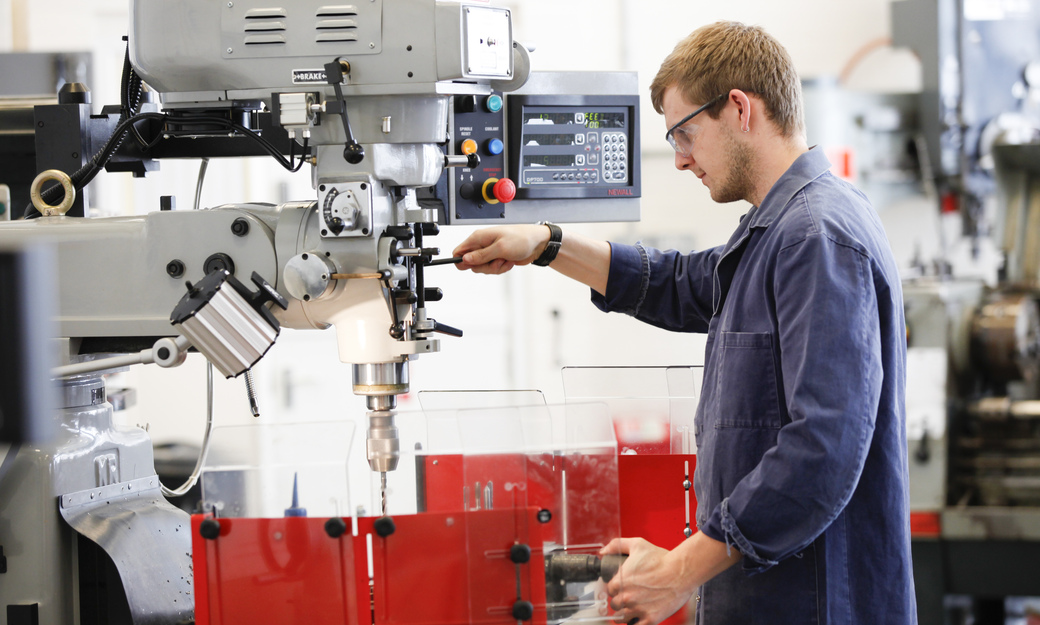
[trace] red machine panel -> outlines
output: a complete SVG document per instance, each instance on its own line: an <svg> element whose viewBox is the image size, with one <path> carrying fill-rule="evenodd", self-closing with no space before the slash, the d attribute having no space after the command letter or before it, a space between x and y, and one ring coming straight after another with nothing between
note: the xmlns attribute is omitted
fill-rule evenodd
<svg viewBox="0 0 1040 625"><path fill-rule="evenodd" d="M536 509L462 511L393 517L393 532L384 537L376 531L377 518L358 518L358 535L353 536L347 523L347 533L334 539L327 533L324 518L220 519L220 534L214 539L203 538L200 529L207 516L193 516L193 540L196 593L196 622L202 625L253 623L295 623L339 625L395 624L402 625L512 625L517 621L511 609L519 599L538 607L530 620L534 625L545 624L545 578L541 552L542 537ZM518 564L510 560L510 548L519 542L531 547L530 561ZM374 575L371 584L368 575L369 542Z"/></svg>
<svg viewBox="0 0 1040 625"><path fill-rule="evenodd" d="M201 625L229 625L253 622L306 623L320 625L358 625L356 599L354 543L349 533L338 539L331 538L324 529L325 518L221 519L219 538L203 539L199 529L208 516L197 515L192 517L193 549L196 595L196 624Z"/></svg>

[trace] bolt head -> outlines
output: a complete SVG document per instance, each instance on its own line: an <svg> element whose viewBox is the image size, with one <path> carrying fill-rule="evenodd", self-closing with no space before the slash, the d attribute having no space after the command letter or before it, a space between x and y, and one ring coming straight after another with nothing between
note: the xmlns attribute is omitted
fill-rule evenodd
<svg viewBox="0 0 1040 625"><path fill-rule="evenodd" d="M373 523L373 527L376 533L381 537L385 538L393 534L397 529L391 517L384 516L379 518Z"/></svg>
<svg viewBox="0 0 1040 625"><path fill-rule="evenodd" d="M219 537L221 529L220 523L217 519L210 518L201 522L199 529L200 535L204 538L210 540L214 540Z"/></svg>
<svg viewBox="0 0 1040 625"><path fill-rule="evenodd" d="M325 531L330 538L338 538L346 532L346 523L342 518L334 517L327 520L324 526Z"/></svg>

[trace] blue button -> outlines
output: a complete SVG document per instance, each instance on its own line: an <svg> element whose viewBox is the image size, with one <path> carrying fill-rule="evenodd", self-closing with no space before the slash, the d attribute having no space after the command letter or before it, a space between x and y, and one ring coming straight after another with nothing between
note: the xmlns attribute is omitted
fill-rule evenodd
<svg viewBox="0 0 1040 625"><path fill-rule="evenodd" d="M502 97L496 94L492 94L485 99L485 107L489 112L496 113L502 109L503 105L503 101Z"/></svg>
<svg viewBox="0 0 1040 625"><path fill-rule="evenodd" d="M492 138L487 142L486 147L487 152L492 155L498 155L503 152L504 146L502 140L498 138Z"/></svg>

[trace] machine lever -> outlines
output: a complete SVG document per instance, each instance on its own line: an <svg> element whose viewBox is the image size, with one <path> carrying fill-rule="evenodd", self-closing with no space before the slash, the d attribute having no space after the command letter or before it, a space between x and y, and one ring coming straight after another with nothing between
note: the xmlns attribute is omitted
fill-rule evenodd
<svg viewBox="0 0 1040 625"><path fill-rule="evenodd" d="M462 262L463 257L448 257L437 259L430 260L424 264L428 267L447 264L456 264Z"/></svg>
<svg viewBox="0 0 1040 625"><path fill-rule="evenodd" d="M327 82L334 87L338 111L342 118L346 141L344 152L344 158L348 163L356 165L364 159L365 153L364 149L354 138L349 124L346 103L341 86L344 74L350 72L350 66L348 62L337 59L324 65Z"/></svg>
<svg viewBox="0 0 1040 625"><path fill-rule="evenodd" d="M459 337L463 337L463 331L459 329L438 322L432 319L434 327L433 326L433 331L452 336Z"/></svg>
<svg viewBox="0 0 1040 625"><path fill-rule="evenodd" d="M444 164L444 168L459 167L464 167L473 169L479 166L480 162L480 156L476 153L472 153L468 155L445 155Z"/></svg>

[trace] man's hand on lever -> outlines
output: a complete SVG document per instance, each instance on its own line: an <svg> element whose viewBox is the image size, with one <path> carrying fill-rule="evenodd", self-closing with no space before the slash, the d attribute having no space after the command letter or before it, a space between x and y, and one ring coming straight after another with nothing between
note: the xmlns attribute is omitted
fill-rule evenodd
<svg viewBox="0 0 1040 625"><path fill-rule="evenodd" d="M673 614L686 604L701 585L739 561L741 554L735 549L727 550L726 545L698 532L671 551L660 548L641 538L619 538L613 540L601 550L601 554L629 554L627 560L607 586L611 606L616 612L615 621L633 625L656 625Z"/></svg>
<svg viewBox="0 0 1040 625"><path fill-rule="evenodd" d="M518 226L496 227L478 230L472 234L453 251L453 256L462 256L463 260L457 265L460 270L470 269L476 273L493 274L500 274L510 270L514 266L530 264L539 256L549 240L550 232L545 225L516 225Z"/></svg>
<svg viewBox="0 0 1040 625"><path fill-rule="evenodd" d="M453 256L462 256L463 260L457 265L460 270L470 269L477 273L502 274L517 266L527 265L539 258L549 241L551 233L550 228L544 225L513 225L482 229L473 233L453 251ZM609 243L584 237L564 230L560 250L549 266L562 274L586 285L600 293L605 294L611 259L611 249Z"/></svg>

